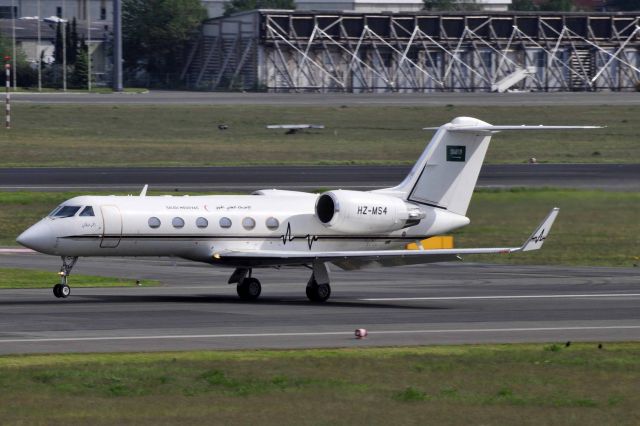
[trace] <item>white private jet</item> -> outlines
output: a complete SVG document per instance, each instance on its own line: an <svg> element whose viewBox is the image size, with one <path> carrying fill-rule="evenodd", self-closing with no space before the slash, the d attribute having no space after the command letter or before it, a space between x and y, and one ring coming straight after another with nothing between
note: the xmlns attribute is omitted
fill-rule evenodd
<svg viewBox="0 0 640 426"><path fill-rule="evenodd" d="M256 191L252 195L180 196L146 196L146 185L140 196L79 196L64 202L43 219L29 228L16 239L18 243L41 253L62 256L61 281L53 287L54 296L65 298L71 294L67 279L80 256L172 256L235 269L228 282L237 284L239 298L250 300L258 298L261 293L261 284L252 274L254 268L293 266L302 266L312 270L306 289L307 297L314 302L325 302L331 293L328 263L349 271L370 266L393 266L458 260L460 255L523 252L541 248L559 211L555 207L520 247L408 250L406 244L457 229L470 223L466 213L492 134L504 130L589 129L596 126L494 126L474 118L460 117L440 127L404 181L395 187L370 191L334 190L318 194L271 189Z"/></svg>

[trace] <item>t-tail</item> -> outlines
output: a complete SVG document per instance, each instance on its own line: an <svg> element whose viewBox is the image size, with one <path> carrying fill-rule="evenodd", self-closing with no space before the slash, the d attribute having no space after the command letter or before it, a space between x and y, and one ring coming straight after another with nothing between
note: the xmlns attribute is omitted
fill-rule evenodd
<svg viewBox="0 0 640 426"><path fill-rule="evenodd" d="M426 128L425 130L437 130L430 142L403 182L396 187L375 191L394 196L416 203L443 209L465 216L493 133L505 130L555 130L578 129L595 129L599 126L531 126L521 125L495 126L472 117L459 117L437 128Z"/></svg>

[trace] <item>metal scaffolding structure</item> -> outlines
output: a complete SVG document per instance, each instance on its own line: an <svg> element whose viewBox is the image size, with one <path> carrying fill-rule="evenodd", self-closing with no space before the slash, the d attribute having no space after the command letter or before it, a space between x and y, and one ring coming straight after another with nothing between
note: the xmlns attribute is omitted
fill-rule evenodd
<svg viewBox="0 0 640 426"><path fill-rule="evenodd" d="M433 14L428 12L403 14L315 13L261 10L207 21L186 62L182 75L187 86L200 89L219 90L320 91L368 92L493 91L519 90L536 91L556 91L633 90L640 80L640 13L526 13L510 12Z"/></svg>

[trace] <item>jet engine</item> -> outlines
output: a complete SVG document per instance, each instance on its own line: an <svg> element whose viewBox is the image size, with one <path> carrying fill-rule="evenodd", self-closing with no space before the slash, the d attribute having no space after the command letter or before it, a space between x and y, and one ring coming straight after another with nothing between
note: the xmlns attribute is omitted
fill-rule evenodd
<svg viewBox="0 0 640 426"><path fill-rule="evenodd" d="M318 197L315 208L316 216L324 226L341 233L357 233L372 234L389 232L415 225L426 215L416 206L409 204L399 198L367 192L343 190L324 192Z"/></svg>

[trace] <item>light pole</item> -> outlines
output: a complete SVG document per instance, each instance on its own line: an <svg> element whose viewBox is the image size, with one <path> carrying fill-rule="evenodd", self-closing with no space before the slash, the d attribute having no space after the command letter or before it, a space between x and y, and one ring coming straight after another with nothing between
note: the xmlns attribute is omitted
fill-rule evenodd
<svg viewBox="0 0 640 426"><path fill-rule="evenodd" d="M92 6L88 0L87 9L87 13L86 17L87 21L87 41L86 45L87 53L87 68L88 80L87 87L88 91L92 91L92 82L91 80L92 74L91 49L91 15L90 11Z"/></svg>
<svg viewBox="0 0 640 426"><path fill-rule="evenodd" d="M114 54L113 61L113 90L116 92L122 92L123 88L122 75L122 37L121 14L121 0L113 0L113 15L114 43L113 50Z"/></svg>
<svg viewBox="0 0 640 426"><path fill-rule="evenodd" d="M40 92L42 89L42 55L40 50L41 42L41 17L40 0L37 0L37 37L36 58L38 66L38 91Z"/></svg>
<svg viewBox="0 0 640 426"><path fill-rule="evenodd" d="M13 79L13 86L14 92L17 88L17 70L16 63L17 65L16 52L16 15L15 4L14 0L11 1L12 25L12 53L13 71L12 75Z"/></svg>
<svg viewBox="0 0 640 426"><path fill-rule="evenodd" d="M62 27L62 41L63 63L63 92L67 90L67 63L66 40L66 22L64 18L65 14L65 0L62 0L61 17L60 16Z"/></svg>

